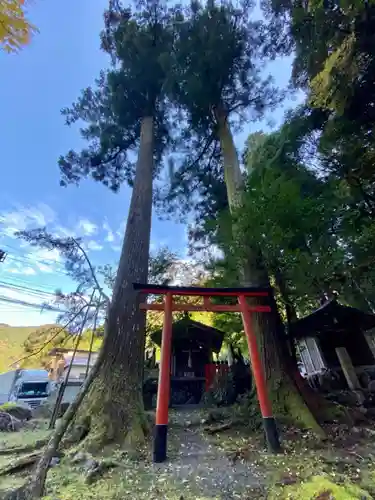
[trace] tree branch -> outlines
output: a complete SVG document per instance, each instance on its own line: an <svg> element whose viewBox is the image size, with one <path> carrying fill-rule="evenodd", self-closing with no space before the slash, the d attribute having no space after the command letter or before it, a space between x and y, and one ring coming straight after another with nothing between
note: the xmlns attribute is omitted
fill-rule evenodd
<svg viewBox="0 0 375 500"><path fill-rule="evenodd" d="M73 237L72 236L72 240L82 253L90 269L91 274L96 286L96 287L102 296L109 302L110 302L110 300L103 290L97 279L96 274L89 258L85 250L84 249L77 240Z"/></svg>
<svg viewBox="0 0 375 500"><path fill-rule="evenodd" d="M211 134L206 141L206 142L202 150L195 160L190 164L189 163L188 168L189 170L199 163L199 162L207 151L212 143L214 139L214 134Z"/></svg>
<svg viewBox="0 0 375 500"><path fill-rule="evenodd" d="M96 289L94 289L91 295L89 304L87 308L78 334L77 339L67 372L66 371L65 377L59 392L57 398L53 412L50 420L49 429L53 429L57 418L60 407L64 394L66 386L67 386L73 363L78 347L80 343L84 327L86 323L89 311L92 304Z"/></svg>

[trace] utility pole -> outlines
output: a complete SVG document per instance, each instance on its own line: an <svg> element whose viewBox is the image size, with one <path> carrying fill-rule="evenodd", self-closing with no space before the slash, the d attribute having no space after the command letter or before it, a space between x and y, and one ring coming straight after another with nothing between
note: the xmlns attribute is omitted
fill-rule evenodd
<svg viewBox="0 0 375 500"><path fill-rule="evenodd" d="M4 262L6 258L6 254L7 255L5 251L0 248L0 263Z"/></svg>

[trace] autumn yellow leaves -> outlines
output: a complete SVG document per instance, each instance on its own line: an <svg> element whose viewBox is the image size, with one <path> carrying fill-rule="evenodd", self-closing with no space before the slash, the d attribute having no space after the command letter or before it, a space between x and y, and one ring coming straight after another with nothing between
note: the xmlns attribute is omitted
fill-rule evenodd
<svg viewBox="0 0 375 500"><path fill-rule="evenodd" d="M25 6L25 0L0 0L0 48L8 52L16 52L30 41L32 34L37 31L36 27L31 24L26 17Z"/></svg>

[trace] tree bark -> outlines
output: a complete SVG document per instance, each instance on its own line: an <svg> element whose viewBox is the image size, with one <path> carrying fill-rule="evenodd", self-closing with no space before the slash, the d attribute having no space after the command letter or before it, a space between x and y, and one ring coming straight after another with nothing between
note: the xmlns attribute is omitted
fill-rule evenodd
<svg viewBox="0 0 375 500"><path fill-rule="evenodd" d="M278 418L288 419L305 427L312 429L317 433L321 434L322 430L304 400L296 384L292 372L292 365L282 322L278 312L275 299L271 297L272 314L259 313L253 314L253 326L257 338L259 351L265 372L269 394L272 402L274 415ZM252 247L246 242L235 221L236 216L241 208L243 195L245 190L244 181L232 135L225 110L216 109L215 114L223 159L225 180L230 211L234 216L234 221L232 229L235 244L239 249L238 265L243 286L255 286L266 287L270 286L269 276L262 257L260 248Z"/></svg>
<svg viewBox="0 0 375 500"><path fill-rule="evenodd" d="M142 393L142 382L145 338L146 314L139 309L141 298L133 289L133 282L147 282L151 225L152 204L153 154L154 122L153 117L149 116L142 119L140 145L134 183L120 260L107 320L108 332L104 339L102 347L103 362L86 398L79 410L76 422L84 421L89 423L89 433L83 445L88 449L97 450L110 443L114 442L135 447L143 441L148 430L148 425L144 411Z"/></svg>

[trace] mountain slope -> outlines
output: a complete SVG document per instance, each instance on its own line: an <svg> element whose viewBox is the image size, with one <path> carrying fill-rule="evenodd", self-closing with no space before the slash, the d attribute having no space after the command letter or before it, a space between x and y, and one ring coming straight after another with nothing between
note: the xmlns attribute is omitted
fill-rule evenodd
<svg viewBox="0 0 375 500"><path fill-rule="evenodd" d="M29 338L30 334L38 330L43 330L50 329L53 325L45 325L38 327L13 327L8 325L0 324L0 373L10 370L9 365L17 360L21 357L26 354L23 344ZM39 361L36 359L34 363L31 359L27 366L39 366Z"/></svg>

